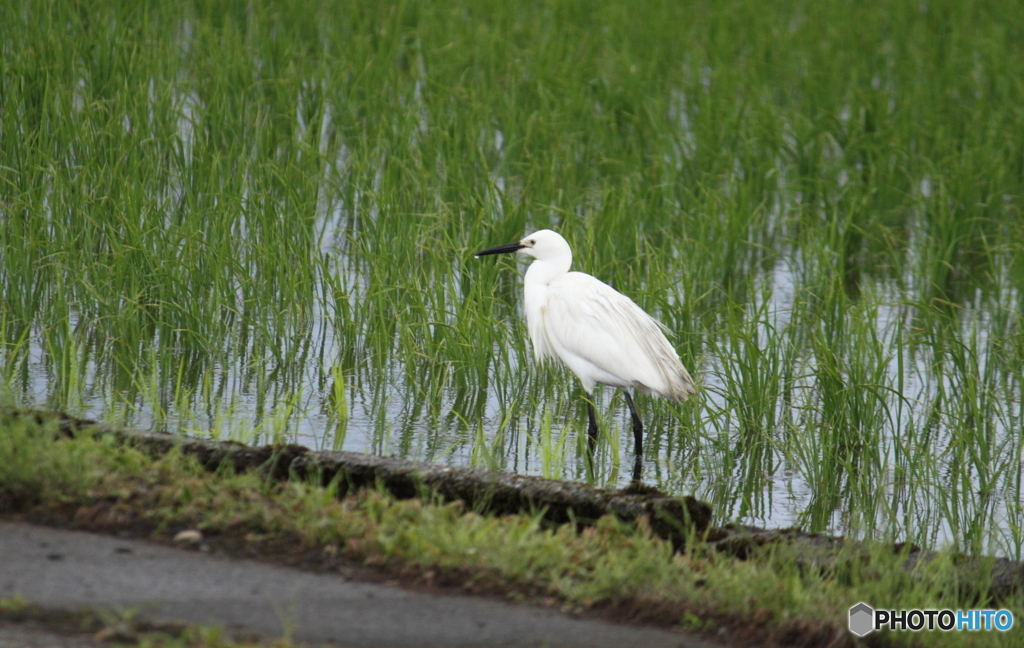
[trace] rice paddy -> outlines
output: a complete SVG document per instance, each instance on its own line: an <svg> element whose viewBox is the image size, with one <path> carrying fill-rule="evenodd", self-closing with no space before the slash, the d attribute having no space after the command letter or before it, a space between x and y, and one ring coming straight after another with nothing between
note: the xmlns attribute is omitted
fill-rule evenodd
<svg viewBox="0 0 1024 648"><path fill-rule="evenodd" d="M605 433L592 471L584 460L586 413L578 381L564 369L536 366L520 312L522 263L472 259L472 253L547 226L564 235L577 254L573 265L608 282L660 319L701 388L698 397L678 406L641 395L636 400L647 425L644 479L668 491L701 495L723 519L835 532L1021 558L1024 528L1021 492L1024 425L1024 7L1018 2L647 2L345 2L248 1L35 3L15 0L0 6L0 390L3 399L126 424L261 443L284 441L612 484L628 482L632 456L627 408L611 388L597 394Z"/></svg>

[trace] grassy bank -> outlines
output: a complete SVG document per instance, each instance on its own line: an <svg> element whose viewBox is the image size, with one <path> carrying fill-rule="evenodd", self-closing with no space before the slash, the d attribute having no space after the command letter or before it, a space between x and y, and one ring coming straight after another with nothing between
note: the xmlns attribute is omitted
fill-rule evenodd
<svg viewBox="0 0 1024 648"><path fill-rule="evenodd" d="M1024 26L1020 1L726 2L383 2L270 0L13 2L0 5L0 377L8 398L106 420L256 441L278 440L610 483L629 478L626 408L610 389L600 395L604 434L593 474L581 459L584 407L574 380L558 369L535 369L519 315L520 285L513 263L472 260L471 253L545 226L561 231L577 251L577 265L629 294L670 328L681 357L701 380L701 398L679 407L640 397L648 430L645 478L666 490L711 501L722 520L741 519L1021 558L1024 524L1021 501L1024 257Z"/></svg>
<svg viewBox="0 0 1024 648"><path fill-rule="evenodd" d="M339 500L332 489L301 482L271 482L254 473L207 472L191 459L174 453L155 460L114 442L112 438L64 438L53 425L41 426L30 418L6 417L0 421L0 512L92 529L126 531L167 541L182 529L199 529L213 549L267 557L321 570L353 564L372 566L419 583L486 592L629 620L679 626L725 637L776 640L791 645L854 645L845 628L848 606L863 600L894 608L977 607L977 588L969 595L958 581L952 555L908 573L891 547L859 548L823 569L802 569L782 545L743 561L697 547L686 554L673 554L671 546L641 526L624 525L609 517L579 534L570 526L547 529L536 516L485 517L456 504L444 505L416 499L401 501L368 490ZM872 645L998 646L1008 639L1004 633L933 633L872 634ZM1024 619L1024 601L1018 597L998 603Z"/></svg>

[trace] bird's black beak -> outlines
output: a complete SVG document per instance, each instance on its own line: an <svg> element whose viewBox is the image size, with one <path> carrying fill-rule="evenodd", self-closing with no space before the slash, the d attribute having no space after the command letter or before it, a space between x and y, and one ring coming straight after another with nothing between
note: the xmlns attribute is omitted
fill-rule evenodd
<svg viewBox="0 0 1024 648"><path fill-rule="evenodd" d="M477 252L474 256L478 258L482 256L506 253L514 253L523 248L526 247L519 242L515 242L487 249Z"/></svg>

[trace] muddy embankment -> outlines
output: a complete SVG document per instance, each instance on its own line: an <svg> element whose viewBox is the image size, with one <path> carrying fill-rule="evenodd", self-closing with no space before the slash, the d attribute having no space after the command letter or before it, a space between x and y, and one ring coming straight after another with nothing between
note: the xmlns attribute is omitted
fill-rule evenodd
<svg viewBox="0 0 1024 648"><path fill-rule="evenodd" d="M629 523L645 516L653 532L671 541L677 550L683 550L688 538L695 538L720 551L744 560L764 547L779 547L788 551L802 568L842 571L837 562L864 559L870 554L867 547L846 538L806 533L793 529L773 530L741 525L709 526L713 516L711 506L690 496L672 497L646 485L634 484L622 490L603 489L579 483L456 467L343 451L314 451L298 445L251 446L113 426L56 413L20 410L19 415L36 417L40 421L57 419L61 432L70 436L82 434L109 435L154 456L178 448L212 471L226 463L238 470L260 470L272 479L318 479L324 486L337 479L339 495L362 488L383 488L398 497L437 496L445 500L460 500L474 510L496 514L542 512L547 523L587 525L610 513ZM957 563L963 593L977 592L981 598L998 603L1024 586L1024 563L1007 559L963 556ZM900 544L892 549L905 555L904 568L911 570L937 557L938 553Z"/></svg>

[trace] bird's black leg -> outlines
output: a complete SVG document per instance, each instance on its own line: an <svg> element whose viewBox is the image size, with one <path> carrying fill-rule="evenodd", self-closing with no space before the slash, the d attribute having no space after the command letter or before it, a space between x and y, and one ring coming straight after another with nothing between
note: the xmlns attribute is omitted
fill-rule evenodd
<svg viewBox="0 0 1024 648"><path fill-rule="evenodd" d="M636 410L632 398L626 389L623 390L626 402L630 410L632 418L633 430L635 442L635 454L638 456L642 455L642 445L643 425Z"/></svg>
<svg viewBox="0 0 1024 648"><path fill-rule="evenodd" d="M588 434L587 451L585 457L588 480L593 480L595 473L595 464L594 460L598 438L598 429L596 421L596 414L593 402L593 398L591 394L587 394L588 418Z"/></svg>
<svg viewBox="0 0 1024 648"><path fill-rule="evenodd" d="M597 444L599 433L596 418L596 414L593 402L593 396L587 393L588 420L588 438L589 448L592 454Z"/></svg>
<svg viewBox="0 0 1024 648"><path fill-rule="evenodd" d="M634 467L632 477L632 483L642 483L642 479L643 459L642 455L636 454L634 461Z"/></svg>

